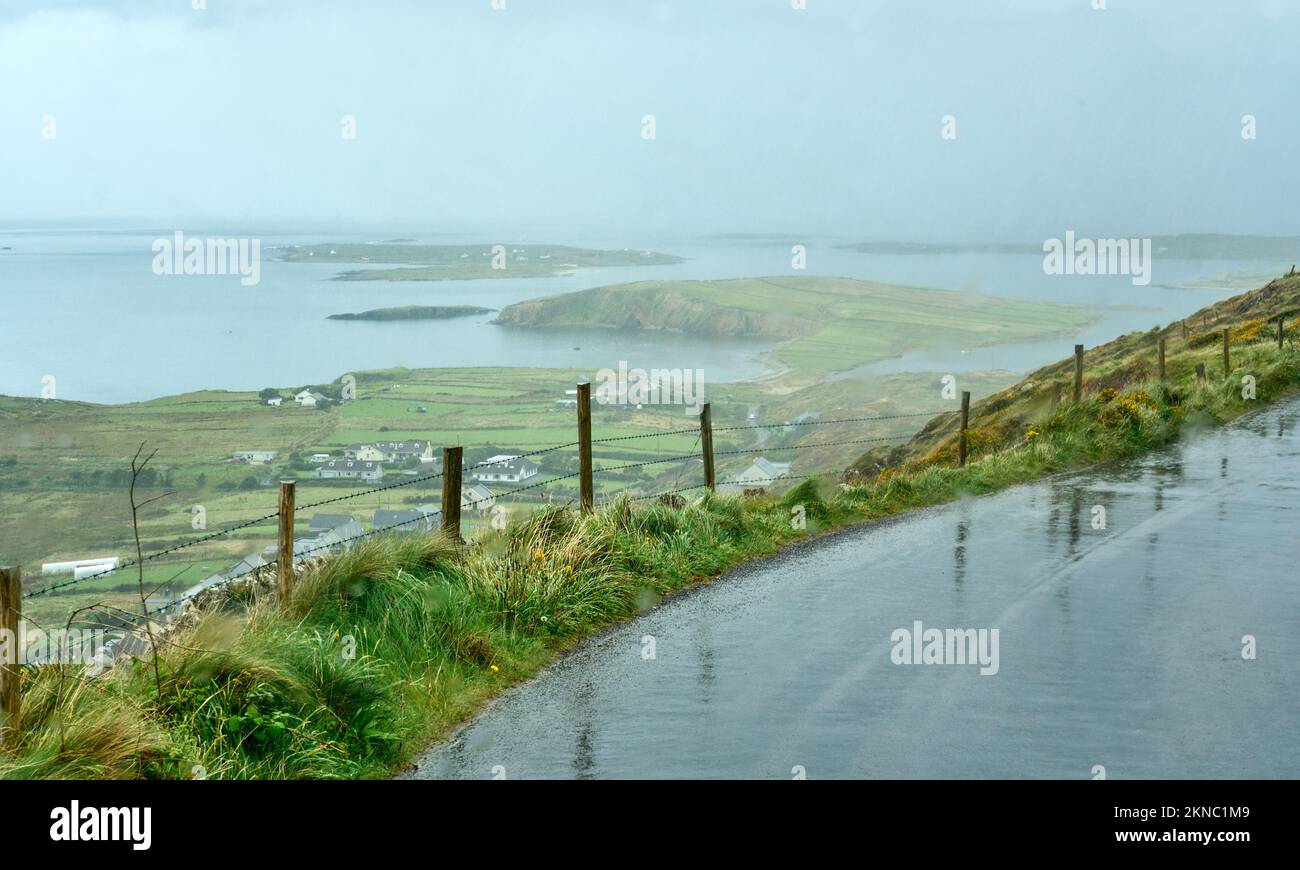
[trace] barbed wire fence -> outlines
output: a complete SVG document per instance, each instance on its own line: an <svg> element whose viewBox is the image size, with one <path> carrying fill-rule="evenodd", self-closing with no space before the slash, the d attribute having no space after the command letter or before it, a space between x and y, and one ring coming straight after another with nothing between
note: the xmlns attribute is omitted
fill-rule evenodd
<svg viewBox="0 0 1300 870"><path fill-rule="evenodd" d="M579 439L511 455L509 460L494 457L474 463L449 462L450 456L460 457L460 448L445 448L442 467L435 472L301 504L294 503L294 481L281 483L281 508L162 548L138 559L129 559L21 593L22 600L46 596L134 569L138 573L146 566L187 550L274 521L278 528L277 543L242 559L227 571L210 576L177 596L133 615L116 607L120 615L99 627L115 632L106 649L109 658L144 652L144 626L150 622L167 622L183 613L187 604L214 589L274 571L281 595L287 595L295 567L310 559L349 550L360 542L381 535L409 532L440 532L460 541L460 510L479 511L480 518L510 513L498 510L503 502L520 506L523 494L561 495L561 504L574 505L575 493L571 486L556 486L577 479L579 511L586 514L595 507L595 480L611 481L601 494L605 500L620 492L633 501L664 500L703 490L739 493L768 485L845 474L845 467L790 474L788 465L779 473L756 476L745 472L719 480L712 471L714 459L908 441L913 434L880 435L790 444L766 444L763 437L748 448L712 450L713 433L787 432L831 425L860 426L957 412L952 407L919 412L722 426L713 426L705 403L699 426L591 439L589 385L579 385L579 402L586 404L587 414L579 413ZM443 507L433 513L417 507L413 515L344 537L325 529L314 538L294 538L294 516L299 513L433 482L441 480ZM464 477L506 461L530 460L577 448L580 469L486 495L471 495L472 489L461 486ZM595 456L595 448L670 437L695 434L690 451L625 462L628 452L604 451L607 455ZM677 473L666 489L645 493L642 480L628 482L628 475L677 463ZM697 465L703 469L702 479L683 487L682 477L694 477ZM459 510L448 510L454 500ZM623 477L622 486L611 478Z"/></svg>
<svg viewBox="0 0 1300 870"><path fill-rule="evenodd" d="M281 511L276 511L234 524L155 551L138 560L127 559L114 566L24 592L21 598L30 599L124 572L141 564L148 564L187 549L281 518ZM613 465L593 464L592 475L609 474L637 470L663 464L701 461L699 427L686 428L592 439L591 445L611 444L689 434L697 435L690 452ZM938 409L915 413L794 421L775 424L759 424L711 427L713 433L801 428L830 425L877 423L910 418L935 417L958 409ZM880 444L909 439L911 434L825 441L790 445L756 445L748 448L713 451L713 456L719 458L854 445ZM295 513L355 500L444 478L446 469L436 472L315 501L293 505ZM754 483L767 483L844 473L847 468L822 470L810 475L782 475L778 477L709 481L683 488L676 485L682 475L680 471L673 486L661 492L631 495L634 500L646 500L677 493L718 486L729 487ZM462 500L463 507L472 508L580 477L581 471L549 477L545 480L485 497ZM325 545L329 547L430 519L423 515ZM559 451L579 447L580 442L573 441L510 456L516 459L533 459ZM463 474L493 465L500 461L482 461L460 466Z"/></svg>

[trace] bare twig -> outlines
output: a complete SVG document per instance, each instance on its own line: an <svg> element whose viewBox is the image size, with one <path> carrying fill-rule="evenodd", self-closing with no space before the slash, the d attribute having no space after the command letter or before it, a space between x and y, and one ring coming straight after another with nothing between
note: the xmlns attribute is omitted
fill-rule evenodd
<svg viewBox="0 0 1300 870"><path fill-rule="evenodd" d="M139 518L139 510L143 505L136 501L135 490L140 475L156 454L156 448L141 460L147 442L142 442L131 462L131 481L129 490L138 574L138 591L141 609L141 615L149 640L157 697L161 699L162 691L161 676L157 645L149 615L144 582L144 560L140 535ZM144 503L157 500L160 496Z"/></svg>

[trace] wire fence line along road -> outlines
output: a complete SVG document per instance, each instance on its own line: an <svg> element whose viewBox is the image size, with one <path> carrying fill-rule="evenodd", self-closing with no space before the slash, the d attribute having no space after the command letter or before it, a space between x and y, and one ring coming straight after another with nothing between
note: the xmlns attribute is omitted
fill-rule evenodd
<svg viewBox="0 0 1300 870"><path fill-rule="evenodd" d="M273 520L278 524L277 543L263 552L274 550L274 562L253 553L224 573L212 575L173 599L153 607L143 606L137 615L114 607L115 617L99 627L114 634L96 654L96 660L108 664L122 656L146 653L147 635L156 628L181 618L196 599L241 580L259 583L274 577L280 597L288 596L294 576L311 561L331 553L347 551L361 541L375 536L413 531L440 532L461 541L460 513L417 511L417 515L343 537L324 532L315 539L294 539L294 516L301 511L337 504L441 479L444 503L471 510L551 487L560 482L579 479L578 509L585 514L594 509L594 477L677 463L701 463L703 482L679 486L685 467L669 489L651 493L628 492L633 501L661 499L701 490L716 492L718 487L755 488L767 484L844 474L844 467L793 475L787 472L770 476L745 476L717 481L714 459L755 454L755 448L714 451L713 433L764 430L788 431L826 425L861 425L952 413L952 408L913 413L794 421L773 425L712 426L710 404L703 403L698 427L597 438L590 438L590 415L579 413L580 439L510 456L530 459L578 447L579 471L555 475L495 494L466 498L461 490L462 475L500 462L498 457L471 464L460 462L461 448L446 448L441 471L303 504L295 504L293 481L281 482L281 509L164 548L104 570L57 582L16 595L15 613L21 623L21 600L50 594L130 570L142 571L145 565L194 547ZM697 435L691 451L632 462L610 464L593 456L593 447L683 434ZM842 439L762 448L765 453L884 443L910 439L911 434ZM564 503L574 503L569 489ZM440 529L434 527L440 513Z"/></svg>
<svg viewBox="0 0 1300 870"><path fill-rule="evenodd" d="M279 520L282 513L277 510L145 555L142 559L128 559L113 567L84 576L54 583L22 593L24 599L50 594L64 589L124 572L195 546L213 541L261 524ZM787 429L842 424L864 424L911 418L933 417L956 409L943 409L926 412L799 421L766 426L750 425L710 427L712 432L730 432L763 429ZM445 478L445 468L437 472L338 496L294 505L294 513L353 500ZM692 452L621 464L601 465L594 459L590 474L595 475L634 470L664 464L704 459L703 453ZM885 443L905 439L911 436L882 436L782 446L765 446L764 452L790 451L851 445ZM479 498L469 500L465 505L471 508L483 503L507 498L582 476L580 471L551 477L546 480L493 495L491 499ZM700 428L692 427L655 432L591 439L591 445L609 444L686 434L700 434ZM521 458L533 458L581 446L579 440L512 455ZM715 489L719 481L706 481L699 485L634 496L637 501L702 488ZM729 457L753 454L754 449L710 451L713 457ZM799 479L795 476L785 475L780 478L720 482L723 486L753 482L775 482L781 479ZM463 473L473 472L494 463L484 461L460 466ZM370 531L367 535L420 522L421 517ZM811 476L842 473L845 469L828 469Z"/></svg>

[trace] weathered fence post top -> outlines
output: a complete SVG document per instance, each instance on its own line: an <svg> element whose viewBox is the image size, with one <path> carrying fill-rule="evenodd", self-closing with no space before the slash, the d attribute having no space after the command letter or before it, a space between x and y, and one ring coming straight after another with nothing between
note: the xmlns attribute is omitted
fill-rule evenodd
<svg viewBox="0 0 1300 870"><path fill-rule="evenodd" d="M279 522L277 560L277 570L278 590L281 601L287 601L293 585L294 544L295 482L291 480L282 480L280 486L279 510L278 515Z"/></svg>
<svg viewBox="0 0 1300 870"><path fill-rule="evenodd" d="M965 466L967 458L967 434L969 418L970 396L970 391L963 391L961 399L961 416L959 450L959 466Z"/></svg>
<svg viewBox="0 0 1300 870"><path fill-rule="evenodd" d="M454 541L461 541L462 470L463 462L463 447L444 447L441 504L441 530Z"/></svg>
<svg viewBox="0 0 1300 870"><path fill-rule="evenodd" d="M591 409L590 382L577 384L578 443L579 451L580 494L580 509L583 514L593 511L594 503L591 430Z"/></svg>
<svg viewBox="0 0 1300 870"><path fill-rule="evenodd" d="M705 486L711 491L716 491L712 429L711 418L711 403L703 403L700 412L700 438L702 454Z"/></svg>
<svg viewBox="0 0 1300 870"><path fill-rule="evenodd" d="M1076 403L1082 398L1083 366L1084 345L1077 343L1074 347L1075 362L1074 379L1074 389L1073 398Z"/></svg>

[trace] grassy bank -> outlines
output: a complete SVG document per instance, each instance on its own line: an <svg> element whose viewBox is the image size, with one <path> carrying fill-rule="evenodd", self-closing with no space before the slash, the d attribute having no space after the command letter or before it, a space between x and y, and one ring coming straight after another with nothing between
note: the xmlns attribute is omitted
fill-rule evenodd
<svg viewBox="0 0 1300 870"><path fill-rule="evenodd" d="M439 537L377 538L308 572L285 607L267 598L228 602L164 644L158 674L141 662L92 681L50 667L27 672L18 741L0 753L0 775L10 777L281 778L384 777L513 683L526 679L583 637L655 605L665 595L820 531L927 506L1158 447L1188 432L1221 423L1300 387L1300 353L1258 340L1259 307L1249 306L1235 313L1234 371L1200 382L1191 368L1216 352L1193 335L1172 353L1165 383L1144 375L1150 343L1127 337L1097 350L1098 367L1081 402L1052 405L1055 365L980 404L972 436L970 464L956 468L946 421L926 427L895 464L867 473L877 458L865 458L847 482L807 479L782 495L736 498L708 496L690 503L618 499L584 518L563 507L547 508L472 548L455 547ZM1242 397L1242 377L1255 379L1256 399ZM807 528L793 528L794 506L802 506Z"/></svg>

